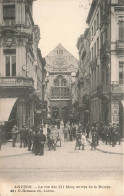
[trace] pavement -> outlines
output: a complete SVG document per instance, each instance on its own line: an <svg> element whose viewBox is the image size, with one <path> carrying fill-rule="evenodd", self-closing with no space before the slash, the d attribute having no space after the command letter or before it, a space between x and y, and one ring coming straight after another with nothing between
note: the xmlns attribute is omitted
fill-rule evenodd
<svg viewBox="0 0 124 196"><path fill-rule="evenodd" d="M99 140L99 144L96 148L96 150L103 152L103 153L116 154L124 155L124 142L122 139L120 146L118 142L115 146L116 147L112 147L112 145L108 144L106 145L103 141ZM86 140L90 143L92 142L92 141L91 137Z"/></svg>

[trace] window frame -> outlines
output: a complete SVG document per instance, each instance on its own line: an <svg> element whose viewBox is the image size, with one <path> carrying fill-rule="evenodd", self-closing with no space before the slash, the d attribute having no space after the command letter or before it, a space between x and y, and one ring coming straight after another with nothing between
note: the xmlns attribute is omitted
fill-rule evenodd
<svg viewBox="0 0 124 196"><path fill-rule="evenodd" d="M16 8L15 4L4 4L3 7L3 20L6 26L8 26L15 25L16 17Z"/></svg>
<svg viewBox="0 0 124 196"><path fill-rule="evenodd" d="M8 77L15 77L17 73L16 66L16 54L5 54L5 76ZM9 70L9 74L7 74L7 62L6 58L9 57L9 67L10 65ZM15 57L15 63L14 62L13 64L13 59L11 58ZM14 68L13 67L14 63L15 64L15 68ZM15 72L15 73L14 75L13 72ZM15 71L14 70L12 69L15 69Z"/></svg>

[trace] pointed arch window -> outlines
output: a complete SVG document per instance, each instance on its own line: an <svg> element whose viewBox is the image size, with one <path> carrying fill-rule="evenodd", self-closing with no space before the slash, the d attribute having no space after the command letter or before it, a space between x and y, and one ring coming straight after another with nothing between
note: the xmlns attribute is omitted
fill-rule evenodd
<svg viewBox="0 0 124 196"><path fill-rule="evenodd" d="M61 81L61 86L66 86L66 81L67 80L63 79Z"/></svg>
<svg viewBox="0 0 124 196"><path fill-rule="evenodd" d="M55 79L54 82L54 86L59 86L59 79Z"/></svg>

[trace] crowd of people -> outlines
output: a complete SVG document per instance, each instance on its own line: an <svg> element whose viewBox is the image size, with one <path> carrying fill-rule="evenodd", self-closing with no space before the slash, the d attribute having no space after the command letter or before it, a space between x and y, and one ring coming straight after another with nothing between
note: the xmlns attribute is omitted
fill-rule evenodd
<svg viewBox="0 0 124 196"><path fill-rule="evenodd" d="M92 139L91 144L91 150L95 150L98 145L100 140L104 142L106 145L110 145L113 147L115 147L118 141L119 145L121 142L121 132L120 128L118 124L114 124L108 123L110 124L106 124L103 122L99 122L97 123L93 122L91 126L89 123L84 124L79 122L80 123L75 123L71 121L64 121L63 123L63 127L64 141L66 142L71 141L75 141L75 149L76 151L77 147L80 149L82 148L82 150L85 149L86 141L89 137L90 134ZM12 147L16 147L16 142L19 134L20 146L20 148L25 147L23 148L27 147L28 151L32 151L36 155L40 155L40 156L44 155L44 144L47 143L49 150L51 149L52 145L56 144L57 140L61 143L61 139L60 139L58 134L58 136L55 141L55 138L51 137L51 133L52 131L55 126L58 131L60 128L61 121L59 120L53 121L53 120L46 123L45 120L42 125L36 126L31 127L33 128L29 128L24 125L23 126L18 132L18 130L16 125L14 125L12 131L11 129L12 139ZM46 135L45 135L43 130L47 125L47 131ZM1 150L1 146L0 144L0 148Z"/></svg>
<svg viewBox="0 0 124 196"><path fill-rule="evenodd" d="M29 152L30 151L31 151L35 153L35 155L40 155L40 156L44 155L44 145L46 141L46 136L43 132L43 126L41 125L36 127L34 126L31 128L29 128L24 125L23 125L22 129L19 130L21 131L18 131L16 125L14 125L12 131L11 130L12 138L12 146L15 147L16 147L16 143L18 135L20 135L20 148L25 147L23 148L27 147Z"/></svg>
<svg viewBox="0 0 124 196"><path fill-rule="evenodd" d="M76 145L82 142L83 148L84 150L85 141L84 137L89 138L89 134L91 134L92 141L91 144L91 150L95 150L98 145L100 140L104 142L107 146L107 144L112 145L112 147L115 147L117 143L118 142L120 146L121 140L121 132L120 128L118 124L114 124L108 123L110 124L106 124L103 122L99 122L97 123L93 122L92 125L89 125L88 123L84 125L81 123L76 123L78 124L67 122L64 126L64 140L67 141L71 141L76 139L80 141L82 141L77 143Z"/></svg>

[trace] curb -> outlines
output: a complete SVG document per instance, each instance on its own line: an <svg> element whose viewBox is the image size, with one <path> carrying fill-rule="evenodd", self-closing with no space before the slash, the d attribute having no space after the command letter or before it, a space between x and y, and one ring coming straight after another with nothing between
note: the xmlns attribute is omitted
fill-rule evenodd
<svg viewBox="0 0 124 196"><path fill-rule="evenodd" d="M124 153L111 152L109 151L102 150L97 147L96 148L97 150L104 153L113 154L124 155ZM92 142L87 139L87 140L90 144Z"/></svg>
<svg viewBox="0 0 124 196"><path fill-rule="evenodd" d="M27 153L19 154L8 155L4 156L0 156L0 158L5 158L12 157L21 156L29 154L33 154L30 152Z"/></svg>

